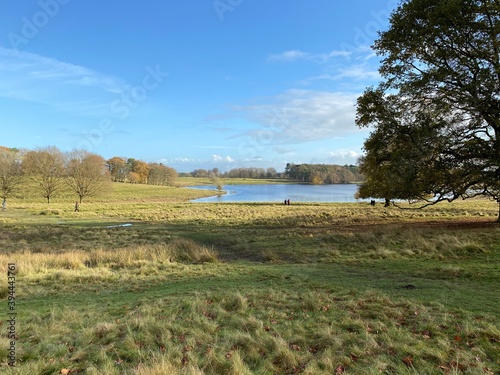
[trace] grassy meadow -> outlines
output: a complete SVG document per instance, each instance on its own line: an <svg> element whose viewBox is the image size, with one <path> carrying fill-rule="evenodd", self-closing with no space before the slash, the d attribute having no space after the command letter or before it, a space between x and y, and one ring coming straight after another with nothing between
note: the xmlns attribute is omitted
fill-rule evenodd
<svg viewBox="0 0 500 375"><path fill-rule="evenodd" d="M8 374L454 374L499 374L500 366L500 224L495 222L498 211L497 203L482 199L444 203L421 210L373 207L366 203L292 204L229 203L221 204L192 203L188 201L211 193L179 187L115 184L113 190L82 202L79 213L73 211L75 198L66 194L48 204L34 195L9 200L6 212L0 212L0 263L5 271L0 287L0 313L2 317L0 340L0 373ZM8 263L16 263L16 367L8 367L8 286L6 272ZM185 180L181 185L195 184Z"/></svg>

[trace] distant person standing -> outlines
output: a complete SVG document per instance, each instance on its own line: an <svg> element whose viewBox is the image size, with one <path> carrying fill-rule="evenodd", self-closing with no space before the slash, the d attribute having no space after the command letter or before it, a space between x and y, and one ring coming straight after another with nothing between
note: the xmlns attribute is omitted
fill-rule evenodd
<svg viewBox="0 0 500 375"><path fill-rule="evenodd" d="M75 212L79 212L79 204L77 201L75 204Z"/></svg>
<svg viewBox="0 0 500 375"><path fill-rule="evenodd" d="M7 206L6 202L6 198L4 198L2 204L2 211L5 211L6 209L6 204Z"/></svg>

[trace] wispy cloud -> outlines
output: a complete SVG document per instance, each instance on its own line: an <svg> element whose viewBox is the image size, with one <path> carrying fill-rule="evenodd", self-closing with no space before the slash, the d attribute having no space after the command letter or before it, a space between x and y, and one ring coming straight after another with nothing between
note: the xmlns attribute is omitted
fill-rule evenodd
<svg viewBox="0 0 500 375"><path fill-rule="evenodd" d="M0 47L0 96L11 99L41 103L57 110L76 111L82 114L101 113L117 95L125 90L127 84L120 78L98 72L88 68L60 61L31 53L16 51Z"/></svg>
<svg viewBox="0 0 500 375"><path fill-rule="evenodd" d="M332 81L351 80L358 81L372 81L380 79L380 75L378 71L372 67L368 66L365 63L360 65L354 65L347 67L337 69L339 70L334 74L329 74L327 73L316 76L310 77L301 81L302 84L309 84L315 81L319 81L323 80Z"/></svg>
<svg viewBox="0 0 500 375"><path fill-rule="evenodd" d="M348 57L352 54L348 51L340 51L335 50L327 53L314 53L306 52L298 50L290 50L275 54L270 54L267 60L270 62L293 62L301 60L307 60L316 62L321 63L325 63L336 57Z"/></svg>
<svg viewBox="0 0 500 375"><path fill-rule="evenodd" d="M233 106L234 115L245 118L256 126L236 136L240 137L249 137L259 144L275 145L294 144L319 140L340 138L360 131L355 124L355 107L357 94L293 89L275 97L261 99L259 103L254 104Z"/></svg>

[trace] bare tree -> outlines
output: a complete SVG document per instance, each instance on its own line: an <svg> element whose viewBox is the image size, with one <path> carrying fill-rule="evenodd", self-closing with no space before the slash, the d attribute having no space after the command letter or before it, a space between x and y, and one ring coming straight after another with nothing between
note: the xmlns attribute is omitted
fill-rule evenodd
<svg viewBox="0 0 500 375"><path fill-rule="evenodd" d="M23 159L23 167L24 173L28 175L35 183L38 189L43 195L43 197L47 199L47 203L50 203L50 199L55 196L62 186L63 185L64 165L64 154L56 147L48 147L28 152Z"/></svg>
<svg viewBox="0 0 500 375"><path fill-rule="evenodd" d="M101 156L82 150L76 150L67 154L65 171L66 170L67 179L66 180L71 190L77 194L81 203L84 197L95 196L107 188L111 182L109 172L106 167L106 162Z"/></svg>
<svg viewBox="0 0 500 375"><path fill-rule="evenodd" d="M4 201L10 196L21 183L23 178L22 171L22 160L20 152L14 149L9 149L4 147L0 147L0 187L1 197Z"/></svg>

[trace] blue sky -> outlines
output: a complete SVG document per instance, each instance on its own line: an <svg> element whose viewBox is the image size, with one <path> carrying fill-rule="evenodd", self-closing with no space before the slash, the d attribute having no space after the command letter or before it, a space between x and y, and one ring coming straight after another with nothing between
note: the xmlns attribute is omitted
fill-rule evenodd
<svg viewBox="0 0 500 375"><path fill-rule="evenodd" d="M355 164L368 132L355 127L355 101L366 87L377 84L379 59L369 47L377 36L376 31L387 28L390 11L397 5L394 0L356 0L345 2L329 0L291 1L277 0L151 0L142 2L131 0L5 0L0 3L0 145L30 149L53 145L64 151L83 148L107 158L118 156L132 157L150 162L162 162L183 172L199 168L274 167L281 172L287 162Z"/></svg>

